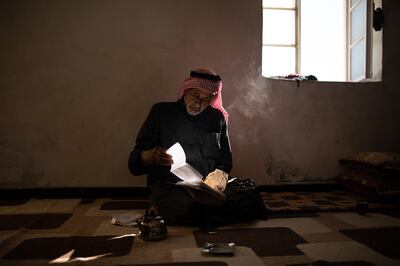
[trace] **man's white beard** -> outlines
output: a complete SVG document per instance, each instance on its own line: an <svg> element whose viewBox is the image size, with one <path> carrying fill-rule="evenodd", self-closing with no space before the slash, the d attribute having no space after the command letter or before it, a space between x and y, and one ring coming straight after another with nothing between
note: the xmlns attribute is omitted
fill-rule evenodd
<svg viewBox="0 0 400 266"><path fill-rule="evenodd" d="M195 112L191 111L190 107L186 106L186 109L189 114L193 116L195 116L201 113L203 111L201 110L197 112Z"/></svg>

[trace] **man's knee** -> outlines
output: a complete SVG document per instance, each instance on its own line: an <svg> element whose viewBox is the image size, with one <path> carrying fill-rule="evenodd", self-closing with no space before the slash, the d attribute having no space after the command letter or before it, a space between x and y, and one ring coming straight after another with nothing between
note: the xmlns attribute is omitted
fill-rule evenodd
<svg viewBox="0 0 400 266"><path fill-rule="evenodd" d="M173 201L171 200L167 201L161 200L158 203L160 213L164 218L167 224L191 224L195 223L198 218L199 213L198 209L198 205L192 198L184 199L178 199Z"/></svg>

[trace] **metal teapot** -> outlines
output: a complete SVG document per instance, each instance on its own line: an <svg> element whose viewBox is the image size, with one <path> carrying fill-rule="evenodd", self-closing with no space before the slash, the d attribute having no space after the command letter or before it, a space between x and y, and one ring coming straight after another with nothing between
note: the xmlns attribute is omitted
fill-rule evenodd
<svg viewBox="0 0 400 266"><path fill-rule="evenodd" d="M139 233L138 235L140 239L147 241L152 241L165 239L167 236L167 227L162 216L158 215L157 212L156 208L153 206L146 210L145 214L142 219L138 221Z"/></svg>

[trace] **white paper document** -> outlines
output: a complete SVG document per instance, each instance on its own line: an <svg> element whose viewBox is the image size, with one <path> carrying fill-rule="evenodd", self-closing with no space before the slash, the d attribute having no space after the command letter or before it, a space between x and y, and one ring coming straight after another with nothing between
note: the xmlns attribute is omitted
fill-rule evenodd
<svg viewBox="0 0 400 266"><path fill-rule="evenodd" d="M171 155L174 163L171 165L171 169L170 171L186 183L197 183L202 181L202 175L195 169L186 162L186 156L184 151L181 145L177 142L166 151L167 153Z"/></svg>
<svg viewBox="0 0 400 266"><path fill-rule="evenodd" d="M186 157L185 152L182 147L179 143L176 143L167 150L167 153L171 155L174 162L171 166L171 172L179 178L182 179L175 184L187 188L189 192L195 199L203 204L214 206L218 206L224 202L226 198L224 193L209 186L203 181L203 176L199 172L186 162Z"/></svg>

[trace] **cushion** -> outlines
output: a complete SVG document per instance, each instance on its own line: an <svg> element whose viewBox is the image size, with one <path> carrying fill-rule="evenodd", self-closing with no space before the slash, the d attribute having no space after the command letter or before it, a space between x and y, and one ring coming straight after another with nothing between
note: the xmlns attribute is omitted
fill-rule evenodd
<svg viewBox="0 0 400 266"><path fill-rule="evenodd" d="M396 195L400 194L400 154L385 152L362 152L348 158L339 160L341 164L345 165L346 167L341 175L336 178L337 182L350 190L371 196L372 195Z"/></svg>
<svg viewBox="0 0 400 266"><path fill-rule="evenodd" d="M363 152L355 155L351 157L339 160L341 161L339 162L346 163L358 163L373 166L389 169L399 169L400 171L400 154L396 153L386 152Z"/></svg>

